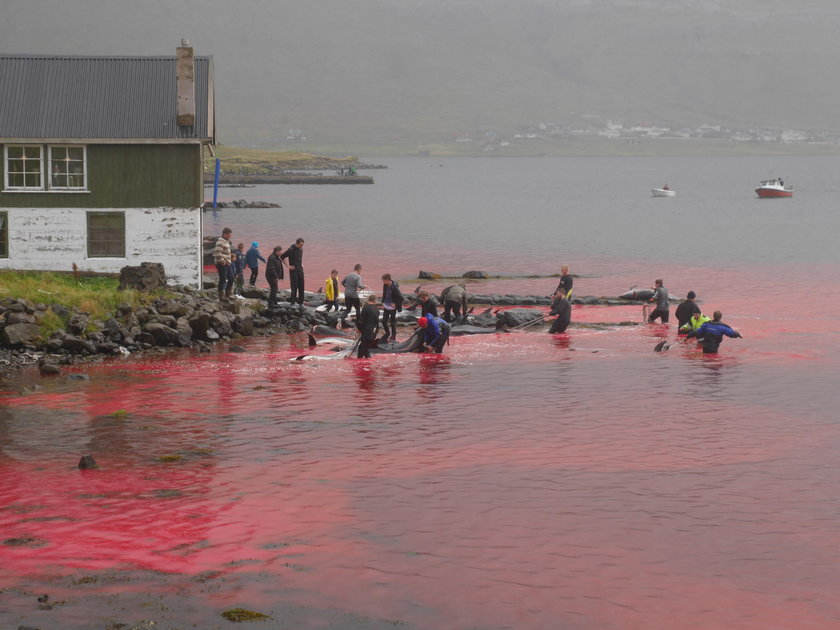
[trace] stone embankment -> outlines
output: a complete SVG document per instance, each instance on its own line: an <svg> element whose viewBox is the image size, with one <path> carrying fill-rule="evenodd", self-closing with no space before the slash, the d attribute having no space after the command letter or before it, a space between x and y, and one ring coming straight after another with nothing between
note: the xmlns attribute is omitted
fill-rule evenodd
<svg viewBox="0 0 840 630"><path fill-rule="evenodd" d="M273 202L240 199L226 202L217 201L216 209L235 208L278 208L282 207L281 205ZM202 205L202 209L207 210L214 210L212 201L207 201Z"/></svg>

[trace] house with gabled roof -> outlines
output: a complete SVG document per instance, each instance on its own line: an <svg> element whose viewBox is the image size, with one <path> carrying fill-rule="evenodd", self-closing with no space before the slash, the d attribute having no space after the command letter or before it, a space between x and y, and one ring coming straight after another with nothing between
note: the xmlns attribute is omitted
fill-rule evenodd
<svg viewBox="0 0 840 630"><path fill-rule="evenodd" d="M94 56L0 55L0 269L70 271L74 265L83 272L118 273L122 267L147 262L163 263L170 284L201 286L201 207L203 200L203 152L215 144L213 58L196 56L185 41L174 56L144 57Z"/></svg>

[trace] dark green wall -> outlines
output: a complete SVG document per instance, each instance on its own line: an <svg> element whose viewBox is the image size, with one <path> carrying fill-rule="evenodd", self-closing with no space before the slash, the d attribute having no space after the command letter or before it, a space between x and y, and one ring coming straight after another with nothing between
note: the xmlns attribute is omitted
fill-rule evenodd
<svg viewBox="0 0 840 630"><path fill-rule="evenodd" d="M6 192L0 193L0 207L75 207L98 208L143 207L199 207L203 201L201 147L196 144L185 145L87 145L88 193L22 193ZM0 158L0 187L5 187L5 161Z"/></svg>

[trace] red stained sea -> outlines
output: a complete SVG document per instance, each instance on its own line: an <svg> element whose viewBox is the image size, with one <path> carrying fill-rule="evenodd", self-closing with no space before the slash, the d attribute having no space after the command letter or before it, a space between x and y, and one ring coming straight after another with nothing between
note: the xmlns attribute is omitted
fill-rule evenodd
<svg viewBox="0 0 840 630"><path fill-rule="evenodd" d="M307 290L320 287L333 266L343 275L358 261L370 286L387 270L411 292L419 269L451 274L477 268L505 278L468 283L472 293L550 294L558 280L542 277L570 264L577 294L613 296L661 277L674 296L695 290L705 313L718 310L745 338L724 340L719 355L704 356L671 325L641 325L641 306L575 306L572 327L563 336L527 331L453 338L444 355L400 355L308 364L288 361L307 350L305 334L238 340L247 353L180 351L71 369L85 378L44 380L28 370L0 379L0 624L84 629L153 619L163 628L228 628L219 612L239 606L272 615L258 627L339 628L646 630L840 628L840 421L837 410L840 255L836 246L840 161L832 158L615 159L416 159L389 160L373 186L280 186L221 190L221 198L277 200L284 208L207 212L205 233L232 226L235 241L258 240L264 254L303 235ZM773 169L798 187L793 199L758 200L751 189ZM679 192L675 198L649 198L649 189L667 183ZM90 454L101 465L97 471L77 471L79 456ZM52 610L36 602L41 593L51 593ZM670 341L670 351L652 351L660 340Z"/></svg>

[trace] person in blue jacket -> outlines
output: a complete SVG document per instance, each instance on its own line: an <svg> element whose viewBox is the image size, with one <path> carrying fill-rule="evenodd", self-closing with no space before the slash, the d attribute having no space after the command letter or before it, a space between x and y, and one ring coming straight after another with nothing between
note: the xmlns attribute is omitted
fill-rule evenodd
<svg viewBox="0 0 840 630"><path fill-rule="evenodd" d="M741 339L742 335L721 321L723 314L719 311L715 311L713 315L712 321L703 323L698 329L689 331L687 337L696 337L702 346L704 354L710 354L717 353L720 344L724 336Z"/></svg>
<svg viewBox="0 0 840 630"><path fill-rule="evenodd" d="M438 354L442 353L443 347L448 341L450 333L450 325L442 318L430 314L423 317L418 318L417 322L420 327L424 329L423 349L430 350Z"/></svg>
<svg viewBox="0 0 840 630"><path fill-rule="evenodd" d="M262 256L258 248L260 243L254 241L245 255L245 264L250 270L250 274L249 287L255 287L255 283L258 276L259 260L266 264L266 259L262 257Z"/></svg>

